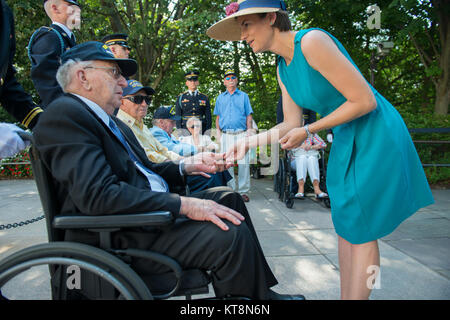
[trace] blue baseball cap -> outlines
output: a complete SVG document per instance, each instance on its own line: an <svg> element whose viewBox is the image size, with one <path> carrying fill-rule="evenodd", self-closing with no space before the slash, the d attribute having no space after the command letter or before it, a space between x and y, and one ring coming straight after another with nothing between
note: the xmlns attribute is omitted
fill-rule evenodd
<svg viewBox="0 0 450 320"><path fill-rule="evenodd" d="M116 62L120 68L123 76L126 77L133 75L137 72L137 62L132 59L120 59L116 58L108 46L100 42L96 41L89 41L75 46L61 55L61 64L63 64L69 60L91 61L96 60Z"/></svg>
<svg viewBox="0 0 450 320"><path fill-rule="evenodd" d="M157 108L154 114L153 119L164 119L177 120L181 120L181 117L176 115L175 114L175 107L167 106L164 106Z"/></svg>
<svg viewBox="0 0 450 320"><path fill-rule="evenodd" d="M140 91L140 90L144 90L145 91L147 95L152 95L156 92L155 91L153 88L144 86L138 81L136 80L128 80L127 82L128 86L123 89L123 94L121 95L125 96L134 94Z"/></svg>

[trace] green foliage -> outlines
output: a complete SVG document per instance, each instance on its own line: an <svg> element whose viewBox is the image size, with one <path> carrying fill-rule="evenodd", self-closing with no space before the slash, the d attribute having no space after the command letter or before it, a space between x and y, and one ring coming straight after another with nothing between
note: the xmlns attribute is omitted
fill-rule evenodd
<svg viewBox="0 0 450 320"><path fill-rule="evenodd" d="M198 68L201 73L199 90L210 97L213 106L218 95L225 90L222 81L223 70L232 67L238 73L240 82L239 87L249 94L254 112L254 117L260 129L268 129L274 125L279 91L276 76L275 55L267 53L256 54L243 42L225 42L209 39L206 35L206 28L225 16L225 7L230 0L83 0L81 31L75 31L79 43L91 40L100 40L103 36L115 32L125 32L129 34L129 42L132 48L130 56L138 61L139 70L135 78L157 90L150 113L161 105L173 105L178 95L185 90L184 71L189 68ZM376 44L381 41L393 41L395 45L389 54L380 58L374 67L375 88L393 104L404 118L408 127L449 127L447 114L440 117L433 116L437 99L437 84L445 78L450 69L443 64L445 46L450 45L441 38L440 31L448 26L448 6L437 8L438 4L449 3L445 1L421 0L378 0L376 4L381 8L381 29L370 30L366 24L368 18L367 7L375 3L371 0L354 1L350 0L329 1L319 0L288 0L287 4L295 30L312 27L319 27L328 31L341 41L366 79L370 79L371 57L376 55ZM30 78L30 65L26 47L33 32L40 26L51 24L42 7L42 1L30 0L8 1L15 14L17 47L15 63L18 80L38 103L39 99ZM439 157L436 152L421 150L424 146L418 146L420 157ZM13 121L1 108L0 121ZM439 177L442 171L427 170L431 175Z"/></svg>

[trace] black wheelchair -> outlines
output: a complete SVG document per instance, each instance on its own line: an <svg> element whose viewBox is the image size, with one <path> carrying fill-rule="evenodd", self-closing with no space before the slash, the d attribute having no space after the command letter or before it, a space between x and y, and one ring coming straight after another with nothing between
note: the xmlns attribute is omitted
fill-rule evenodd
<svg viewBox="0 0 450 320"><path fill-rule="evenodd" d="M305 197L300 198L296 198L295 195L298 189L298 184L296 176L296 172L291 163L294 159L293 151L283 151L283 155L279 160L279 167L274 179L274 191L278 193L279 200L285 203L286 207L290 209L293 207L295 200L302 200L309 199L322 204L327 208L331 208L331 205L329 197L319 198L315 198L311 180L306 178L305 185ZM319 185L321 190L327 193L326 182L326 171L325 150L319 150L319 159L320 181Z"/></svg>
<svg viewBox="0 0 450 320"><path fill-rule="evenodd" d="M193 295L209 293L210 276L208 270L193 269L185 270L173 258L151 251L135 249L118 250L112 246L112 233L121 229L138 227L161 228L173 223L174 218L171 212L154 212L134 214L89 216L85 215L60 215L59 204L56 195L51 174L42 162L36 149L31 145L30 154L33 172L45 216L49 242L29 247L14 253L0 261L0 290L9 281L21 273L35 266L48 265L51 282L51 297L56 300L75 299L100 299L113 300L120 299L141 300L165 299L176 296L183 296L189 301ZM170 268L170 272L141 277L130 266L130 261L135 258L148 259L149 263L160 263ZM98 234L100 246L96 247L80 243L63 241L64 231L69 229L85 230ZM68 284L72 275L69 271L71 266L77 266L81 273L81 285L69 288ZM33 141L32 134L21 134L24 139Z"/></svg>

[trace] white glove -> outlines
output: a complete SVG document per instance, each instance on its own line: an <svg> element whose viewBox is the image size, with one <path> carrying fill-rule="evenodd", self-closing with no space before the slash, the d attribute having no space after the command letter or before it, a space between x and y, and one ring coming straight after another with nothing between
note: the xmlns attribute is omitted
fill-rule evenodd
<svg viewBox="0 0 450 320"><path fill-rule="evenodd" d="M0 123L0 159L9 157L13 156L19 152L27 147L31 143L28 141L24 142L21 138L16 132L23 132L23 130L13 124L5 123Z"/></svg>
<svg viewBox="0 0 450 320"><path fill-rule="evenodd" d="M327 141L330 143L332 143L333 139L333 134L332 133L328 133L327 136Z"/></svg>

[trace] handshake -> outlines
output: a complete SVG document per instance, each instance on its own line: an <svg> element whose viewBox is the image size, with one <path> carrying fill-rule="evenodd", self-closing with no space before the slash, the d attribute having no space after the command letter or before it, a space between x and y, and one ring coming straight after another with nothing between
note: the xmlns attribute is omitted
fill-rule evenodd
<svg viewBox="0 0 450 320"><path fill-rule="evenodd" d="M233 166L235 161L243 159L249 148L248 139L243 139L238 141L233 145L224 153L217 153L207 152L199 153L193 156L183 159L185 166L185 172L189 175L199 174L208 177L210 176L206 173L214 173L223 171Z"/></svg>
<svg viewBox="0 0 450 320"><path fill-rule="evenodd" d="M190 197L180 196L181 201L180 214L183 215L192 220L201 221L208 221L213 223L224 231L230 230L224 220L228 220L235 225L240 225L244 218L239 212L222 205L212 200L201 199L194 197ZM227 153L220 153L204 152L183 159L184 165L184 172L188 175L201 175L208 178L210 177L207 173L214 173L223 171L231 167L234 163L234 158L227 157Z"/></svg>
<svg viewBox="0 0 450 320"><path fill-rule="evenodd" d="M210 177L207 173L212 173L221 172L233 166L234 164L234 160L226 157L226 153L202 152L190 157L183 159L185 173L189 175L201 175L208 178Z"/></svg>

